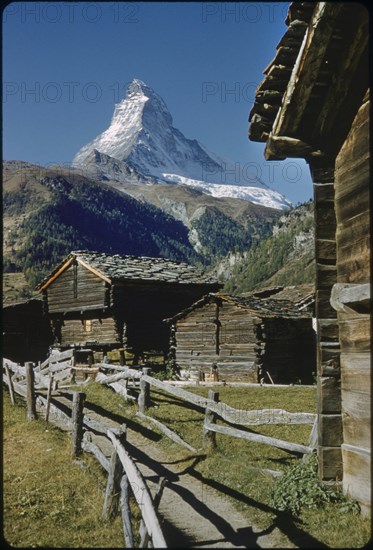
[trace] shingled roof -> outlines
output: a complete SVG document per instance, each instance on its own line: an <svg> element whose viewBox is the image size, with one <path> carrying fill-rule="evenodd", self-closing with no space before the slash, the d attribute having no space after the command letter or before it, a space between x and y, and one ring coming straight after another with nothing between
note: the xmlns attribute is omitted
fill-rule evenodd
<svg viewBox="0 0 373 550"><path fill-rule="evenodd" d="M68 257L62 262L38 285L37 289L41 290L47 287L63 271L75 260L86 268L91 270L98 276L111 283L126 281L141 281L167 283L190 284L203 284L220 286L216 279L204 273L195 267L182 262L177 262L162 258L142 257L115 254L111 255L104 253L93 252L92 251L72 251Z"/></svg>
<svg viewBox="0 0 373 550"><path fill-rule="evenodd" d="M180 312L170 319L165 319L165 322L172 323L184 317L196 308L201 307L210 302L219 301L235 305L240 308L245 310L248 314L255 315L259 317L265 317L298 318L311 317L312 313L308 311L303 311L297 304L290 300L284 300L269 298L261 298L253 296L234 296L219 292L217 293L209 293L189 307Z"/></svg>
<svg viewBox="0 0 373 550"><path fill-rule="evenodd" d="M291 2L286 21L288 28L278 45L274 59L264 71L265 77L257 89L254 104L249 116L249 139L253 141L266 142L264 155L267 160L283 160L287 158L303 158L310 162L311 172L322 167L334 166L332 161L340 149L369 85L369 72L366 68L369 63L369 16L365 6L349 2ZM325 181L330 181L328 172ZM321 177L314 172L315 179Z"/></svg>
<svg viewBox="0 0 373 550"><path fill-rule="evenodd" d="M253 141L266 142L276 117L281 105L284 93L288 85L295 62L300 50L315 4L311 2L294 2L290 4L285 23L288 25L288 29L277 46L275 56L271 63L267 66L263 72L266 76L259 85L256 91L256 95L254 104L249 116L249 138Z"/></svg>

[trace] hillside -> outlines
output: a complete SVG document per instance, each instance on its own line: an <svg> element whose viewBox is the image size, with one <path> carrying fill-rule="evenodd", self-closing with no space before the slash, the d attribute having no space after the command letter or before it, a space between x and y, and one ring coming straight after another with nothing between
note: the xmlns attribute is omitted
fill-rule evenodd
<svg viewBox="0 0 373 550"><path fill-rule="evenodd" d="M188 239L188 230L183 224L151 205L147 205L78 174L27 165L12 171L13 166L8 165L5 172L3 201L4 217L4 239L3 262L5 272L23 271L29 284L33 286L57 263L73 249L87 249L115 253L163 257L191 262L204 261L193 248Z"/></svg>
<svg viewBox="0 0 373 550"><path fill-rule="evenodd" d="M253 242L257 242L270 231L274 221L282 212L236 199L220 199L208 196L194 190L172 185L128 185L128 193L123 183L119 189L87 177L80 171L61 167L45 168L18 161L5 161L4 165L3 208L4 239L3 244L3 264L5 272L24 272L28 283L32 287L72 250L87 249L101 252L165 257L173 260L208 266L231 251L246 251Z"/></svg>
<svg viewBox="0 0 373 550"><path fill-rule="evenodd" d="M314 282L315 275L313 213L313 202L309 201L291 210L279 218L272 228L272 234L243 254L238 254L230 256L217 267L217 275L225 274L226 283L225 290L230 293L237 294L257 288L279 285L295 285Z"/></svg>

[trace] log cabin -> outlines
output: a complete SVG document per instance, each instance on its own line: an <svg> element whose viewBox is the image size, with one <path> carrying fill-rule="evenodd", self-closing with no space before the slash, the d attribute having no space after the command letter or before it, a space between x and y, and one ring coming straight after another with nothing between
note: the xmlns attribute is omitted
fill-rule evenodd
<svg viewBox="0 0 373 550"><path fill-rule="evenodd" d="M204 274L195 267L161 258L155 258L114 255L85 251L74 251L65 259L36 287L43 295L46 313L50 319L55 341L63 348L74 346L86 347L104 352L117 347L132 352L136 359L146 351L158 351L167 354L168 338L167 328L162 321L165 316L169 316L188 306L207 292L218 290L221 286L216 280Z"/></svg>
<svg viewBox="0 0 373 550"><path fill-rule="evenodd" d="M2 310L2 355L11 360L18 363L23 363L26 361L32 361L36 362L45 358L48 353L49 347L53 342L52 334L49 323L43 313L43 302L39 299L31 299L29 300L5 305Z"/></svg>
<svg viewBox="0 0 373 550"><path fill-rule="evenodd" d="M315 354L315 335L312 325L312 312L309 306L306 310L302 299L299 306L290 300L285 300L247 296L236 297L221 293L210 293L165 322L170 326L171 339L170 346L171 358L184 377L210 378L216 368L219 379L227 381L282 383L313 383L314 379L316 359Z"/></svg>
<svg viewBox="0 0 373 550"><path fill-rule="evenodd" d="M318 419L318 443L319 477L324 481L342 480L343 490L358 501L363 513L371 513L371 462L370 301L370 227L369 64L368 50L369 38L369 14L362 3L292 2L289 7L286 23L288 28L278 45L274 59L264 71L265 75L257 90L254 104L249 117L249 139L265 143L264 157L268 160L283 160L287 158L304 158L309 166L314 186L316 281Z"/></svg>

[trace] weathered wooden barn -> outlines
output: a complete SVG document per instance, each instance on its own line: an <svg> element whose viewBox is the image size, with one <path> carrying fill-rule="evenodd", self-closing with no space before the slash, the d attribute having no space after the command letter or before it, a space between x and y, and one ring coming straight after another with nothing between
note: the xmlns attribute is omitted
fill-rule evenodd
<svg viewBox="0 0 373 550"><path fill-rule="evenodd" d="M371 502L370 476L371 470L370 293L370 227L369 61L368 54L369 32L369 14L362 3L295 2L290 5L286 22L288 29L278 45L275 57L265 70L265 77L257 90L255 102L250 115L249 139L265 142L265 156L267 160L280 160L290 157L304 158L309 165L314 185L315 234L316 242L316 295L318 378L318 443L319 475L322 480L343 480L344 490L358 500L364 512L370 510Z"/></svg>
<svg viewBox="0 0 373 550"><path fill-rule="evenodd" d="M115 348L121 347L130 351L137 357L145 351L153 350L167 352L168 340L167 330L162 321L164 317L172 315L191 304L207 292L219 289L220 285L212 278L204 275L196 268L186 264L174 262L161 258L155 258L113 255L84 251L73 252L43 281L38 285L38 290L43 293L45 308L51 323L55 340L63 347L80 346L106 351Z"/></svg>
<svg viewBox="0 0 373 550"><path fill-rule="evenodd" d="M26 361L37 361L42 360L47 356L49 348L53 341L52 333L48 321L43 314L43 304L41 300L34 299L15 303L4 306L2 310L2 343L1 347L3 356L15 362L23 363Z"/></svg>
<svg viewBox="0 0 373 550"><path fill-rule="evenodd" d="M236 297L221 293L210 293L167 321L171 328L171 344L172 358L177 366L185 376L196 376L196 373L210 374L214 363L217 367L219 379L229 381L258 382L262 379L268 383L312 383L316 365L315 348L315 335L312 325L312 311L302 311L290 300L263 299L255 297Z"/></svg>

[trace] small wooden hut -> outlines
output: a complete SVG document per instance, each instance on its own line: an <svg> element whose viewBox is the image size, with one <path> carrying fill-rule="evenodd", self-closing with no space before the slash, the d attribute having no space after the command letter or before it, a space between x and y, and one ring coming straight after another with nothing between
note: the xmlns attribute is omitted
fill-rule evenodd
<svg viewBox="0 0 373 550"><path fill-rule="evenodd" d="M31 300L9 304L3 307L2 314L2 355L10 360L21 363L28 361L32 361L36 362L43 359L47 356L49 348L53 341L53 338L49 323L43 314L43 304L41 300L37 299L31 299Z"/></svg>
<svg viewBox="0 0 373 550"><path fill-rule="evenodd" d="M167 352L168 340L167 330L162 321L165 316L173 315L179 310L188 306L207 292L219 289L220 285L213 279L194 267L160 258L125 256L83 251L73 252L43 281L38 286L38 290L43 293L45 308L51 323L55 339L62 347L81 346L104 351L120 347L129 350L136 356L148 350Z"/></svg>
<svg viewBox="0 0 373 550"><path fill-rule="evenodd" d="M235 297L220 293L210 293L166 322L171 326L171 344L172 358L184 376L198 376L210 374L215 364L220 379L228 381L258 382L262 379L269 383L312 383L315 370L315 335L312 325L312 311L302 310L290 300L263 299L255 297Z"/></svg>
<svg viewBox="0 0 373 550"><path fill-rule="evenodd" d="M370 512L371 500L370 480L371 476L370 286L370 226L369 63L369 13L363 4L344 2L294 2L290 5L286 22L288 29L278 45L275 57L265 70L265 78L259 86L250 116L249 139L266 143L265 156L267 160L282 160L289 157L303 157L309 165L314 185L315 236L316 244L316 303L318 356L318 443L319 475L322 480L343 480L343 490L358 500L364 512Z"/></svg>

